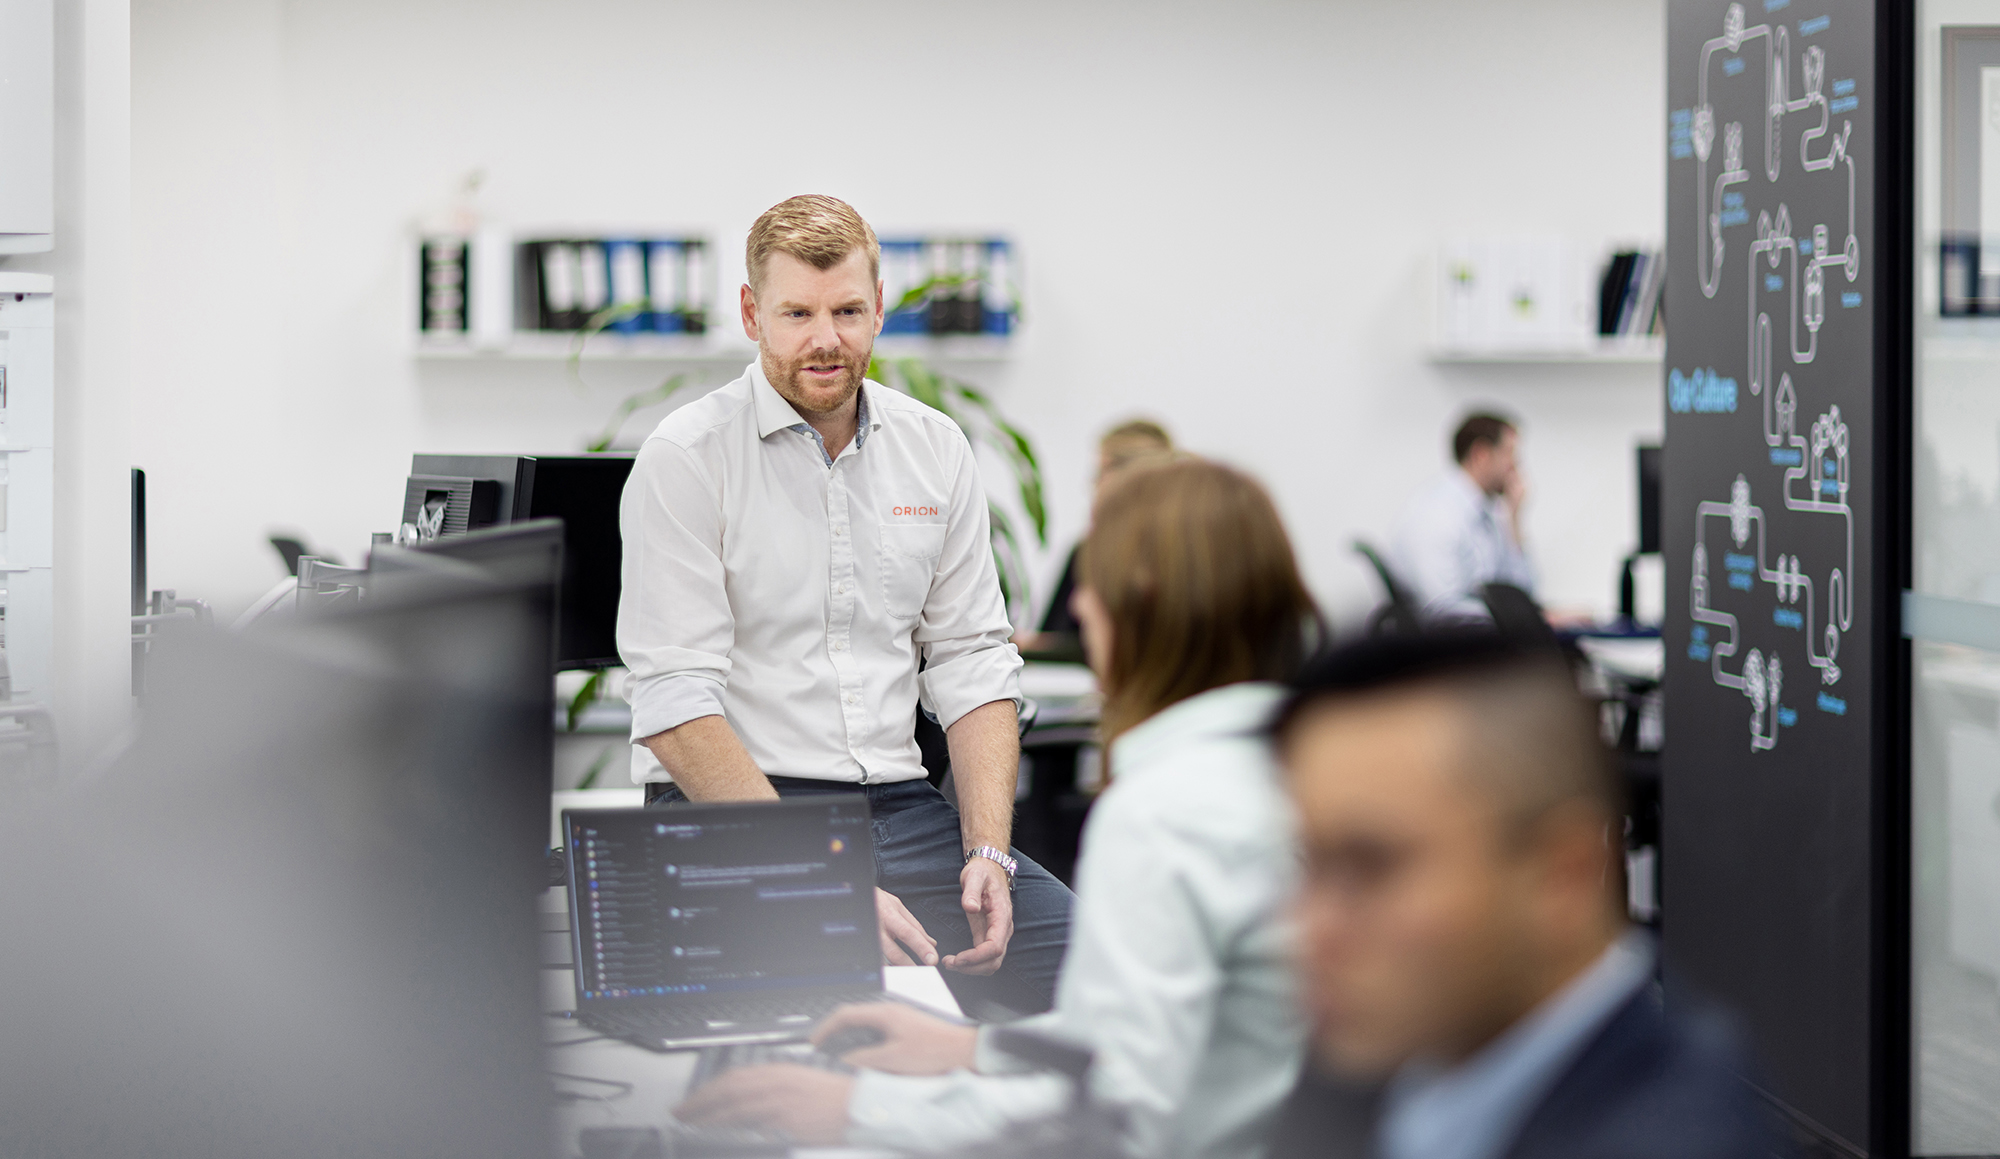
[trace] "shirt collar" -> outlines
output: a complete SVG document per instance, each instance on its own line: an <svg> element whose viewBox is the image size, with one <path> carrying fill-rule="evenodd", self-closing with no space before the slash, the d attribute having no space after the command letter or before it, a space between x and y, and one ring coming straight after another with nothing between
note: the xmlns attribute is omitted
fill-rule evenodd
<svg viewBox="0 0 2000 1159"><path fill-rule="evenodd" d="M758 358L749 365L747 372L752 382L752 394L759 438L766 438L779 430L790 430L817 434L784 397L769 383ZM880 425L879 407L871 407L869 397L874 384L864 379L857 393L857 429L855 443L857 450L864 444L870 430Z"/></svg>
<svg viewBox="0 0 2000 1159"><path fill-rule="evenodd" d="M1455 489L1469 505L1484 510L1493 500L1466 472L1463 468L1454 467L1449 474L1455 485Z"/></svg>
<svg viewBox="0 0 2000 1159"><path fill-rule="evenodd" d="M1285 692L1279 685L1262 682L1242 682L1206 691L1167 707L1120 736L1112 748L1112 776L1125 777L1129 771L1151 764L1161 754L1186 747L1191 742L1206 736L1253 733L1265 725Z"/></svg>
<svg viewBox="0 0 2000 1159"><path fill-rule="evenodd" d="M1377 1152L1386 1159L1424 1156L1433 1159L1490 1159L1503 1153L1527 1118L1585 1046L1651 976L1655 950L1649 936L1635 929L1612 944L1593 964L1470 1059L1449 1069L1417 1061L1402 1068L1385 1092Z"/></svg>

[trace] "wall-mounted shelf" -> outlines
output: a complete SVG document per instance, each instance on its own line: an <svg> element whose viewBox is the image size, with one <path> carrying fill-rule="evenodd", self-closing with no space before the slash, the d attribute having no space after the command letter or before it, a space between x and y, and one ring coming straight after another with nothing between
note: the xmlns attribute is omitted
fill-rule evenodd
<svg viewBox="0 0 2000 1159"><path fill-rule="evenodd" d="M1546 347L1496 347L1476 348L1433 345L1427 352L1428 361L1439 364L1478 365L1530 365L1619 364L1640 365L1661 363L1664 355L1664 338L1649 337L1634 339L1611 339L1581 344Z"/></svg>
<svg viewBox="0 0 2000 1159"><path fill-rule="evenodd" d="M755 357L755 350L740 334L678 335L645 333L603 333L591 336L583 346L584 360L741 365ZM557 361L569 358L575 346L575 335L561 332L517 332L499 345L476 345L470 340L420 339L413 353L420 360L457 361ZM876 340L876 355L885 358L918 357L945 363L1003 362L1011 356L1012 339L975 335L950 336L887 336Z"/></svg>

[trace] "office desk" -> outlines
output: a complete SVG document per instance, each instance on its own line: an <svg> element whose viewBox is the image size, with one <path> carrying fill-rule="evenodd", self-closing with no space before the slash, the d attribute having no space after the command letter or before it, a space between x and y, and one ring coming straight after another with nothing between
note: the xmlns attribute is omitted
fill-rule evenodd
<svg viewBox="0 0 2000 1159"><path fill-rule="evenodd" d="M568 1158L578 1154L577 1139L582 1129L596 1127L655 1127L664 1129L669 1109L683 1099L698 1056L696 1051L654 1052L620 1040L601 1038L593 1029L566 1018L544 1018L549 1046L547 1065L559 1094L553 1125L554 1153ZM574 1010L574 976L567 965L554 965L549 950L561 945L560 962L568 960L568 914L562 889L550 889L542 902L545 949L542 977L543 1011L554 1013ZM959 1008L936 967L888 967L885 971L885 988L898 995L958 1018ZM834 1159L844 1156L877 1156L884 1152L849 1148L801 1148L794 1154Z"/></svg>

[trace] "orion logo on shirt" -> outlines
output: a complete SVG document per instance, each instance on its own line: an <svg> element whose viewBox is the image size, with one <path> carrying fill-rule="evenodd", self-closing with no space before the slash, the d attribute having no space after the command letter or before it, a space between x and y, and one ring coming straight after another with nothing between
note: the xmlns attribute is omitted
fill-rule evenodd
<svg viewBox="0 0 2000 1159"><path fill-rule="evenodd" d="M895 506L891 512L892 516L935 516L939 514L939 509L934 506Z"/></svg>

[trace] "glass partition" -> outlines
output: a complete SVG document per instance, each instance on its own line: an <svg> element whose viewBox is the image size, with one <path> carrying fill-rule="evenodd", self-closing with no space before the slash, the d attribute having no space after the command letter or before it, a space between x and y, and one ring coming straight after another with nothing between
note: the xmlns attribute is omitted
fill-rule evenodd
<svg viewBox="0 0 2000 1159"><path fill-rule="evenodd" d="M1924 1156L2000 1154L2000 0L1926 0L1919 10L1916 87L1916 256L1913 480L1913 590L1906 595L1905 624L1912 638L1913 906L1912 969L1913 1153Z"/></svg>

